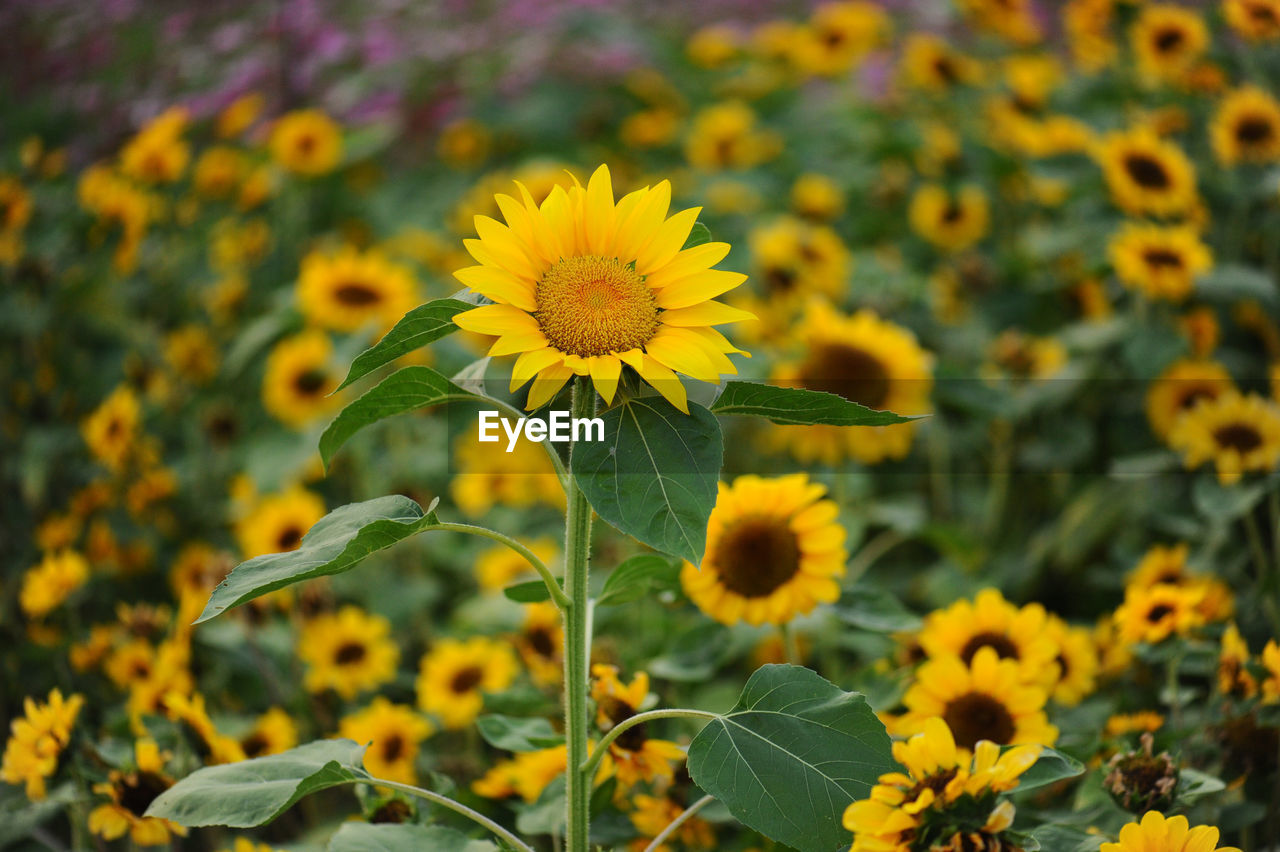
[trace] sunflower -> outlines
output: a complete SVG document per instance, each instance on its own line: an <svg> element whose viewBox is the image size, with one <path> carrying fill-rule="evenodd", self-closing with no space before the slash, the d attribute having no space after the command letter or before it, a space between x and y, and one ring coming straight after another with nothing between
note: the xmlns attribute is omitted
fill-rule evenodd
<svg viewBox="0 0 1280 852"><path fill-rule="evenodd" d="M1128 223L1109 242L1110 259L1117 276L1122 283L1152 299L1164 299L1180 302L1190 293L1198 276L1208 271L1213 265L1212 253L1191 226L1168 226Z"/></svg>
<svg viewBox="0 0 1280 852"><path fill-rule="evenodd" d="M684 762L685 751L674 742L650 738L646 722L630 727L609 745L609 752L614 762L619 783L626 790L642 780L651 784L660 781L670 781L674 774L673 765ZM618 669L613 665L596 664L591 667L594 678L591 695L596 705L596 723L604 733L636 715L646 702L649 694L649 678L646 672L638 672L629 684L625 684L618 678Z"/></svg>
<svg viewBox="0 0 1280 852"><path fill-rule="evenodd" d="M282 340L273 348L267 358L263 379L262 394L263 405L270 414L287 425L299 428L332 410L341 403L341 397L329 395L338 386L338 376L333 368L332 343L324 332L312 329Z"/></svg>
<svg viewBox="0 0 1280 852"><path fill-rule="evenodd" d="M1055 674L1052 664L1060 649L1048 634L1048 615L1041 605L1034 603L1019 608L1005 600L997 589L988 588L979 592L973 601L960 600L945 609L933 612L926 618L918 639L928 657L958 656L966 666L970 664L979 649L992 648L1000 659L1013 660L1018 665L1021 679L1027 682L1044 682L1046 686L1052 683Z"/></svg>
<svg viewBox="0 0 1280 852"><path fill-rule="evenodd" d="M796 47L795 59L805 72L814 75L835 77L852 70L864 56L884 41L889 35L891 24L883 9L874 3L856 0L820 4L814 11Z"/></svg>
<svg viewBox="0 0 1280 852"><path fill-rule="evenodd" d="M120 170L125 176L146 184L170 183L179 179L185 170L190 158L190 145L181 138L187 122L186 109L175 107L166 111L143 127L136 135L125 144L120 153Z"/></svg>
<svg viewBox="0 0 1280 852"><path fill-rule="evenodd" d="M304 684L309 692L319 693L331 688L348 701L361 692L379 687L394 678L400 652L391 636L391 623L381 615L367 613L355 606L348 605L333 613L321 614L305 622L298 636L297 655L307 666Z"/></svg>
<svg viewBox="0 0 1280 852"><path fill-rule="evenodd" d="M165 339L164 352L165 361L173 372L194 384L201 385L207 384L216 374L218 369L219 353L210 333L205 327L190 323L168 334Z"/></svg>
<svg viewBox="0 0 1280 852"><path fill-rule="evenodd" d="M644 840L631 848L648 849L649 839L654 838L684 814L686 805L672 796L673 790L669 789L662 795L633 794L630 802L632 809L629 816L632 825ZM712 825L698 816L693 816L683 821L674 836L687 849L715 849L715 835ZM669 852L671 846L659 846L660 852Z"/></svg>
<svg viewBox="0 0 1280 852"><path fill-rule="evenodd" d="M1114 203L1128 213L1135 215L1175 216L1188 214L1197 202L1195 168L1184 152L1173 143L1163 140L1150 129L1140 128L1109 133L1097 144L1094 155L1101 168Z"/></svg>
<svg viewBox="0 0 1280 852"><path fill-rule="evenodd" d="M1256 41L1280 38L1280 0L1223 0L1223 17L1236 33L1249 40Z"/></svg>
<svg viewBox="0 0 1280 852"><path fill-rule="evenodd" d="M1215 155L1221 163L1230 166L1243 162L1256 164L1272 162L1280 158L1280 104L1270 94L1254 86L1244 86L1227 94L1219 104L1210 128L1210 138Z"/></svg>
<svg viewBox="0 0 1280 852"><path fill-rule="evenodd" d="M953 192L938 184L924 184L916 191L911 200L908 214L911 226L917 234L939 249L952 252L959 251L974 245L986 235L989 225L988 201L985 192L976 185L966 185Z"/></svg>
<svg viewBox="0 0 1280 852"><path fill-rule="evenodd" d="M978 27L988 30L1017 45L1030 45L1040 40L1042 33L1037 18L1037 12L1030 0L958 0L957 4Z"/></svg>
<svg viewBox="0 0 1280 852"><path fill-rule="evenodd" d="M363 710L346 716L341 720L338 736L370 745L364 755L364 766L374 777L411 785L418 783L415 766L419 744L433 732L433 726L411 707L392 703L379 695Z"/></svg>
<svg viewBox="0 0 1280 852"><path fill-rule="evenodd" d="M247 758L278 754L293 748L297 745L298 735L297 726L290 714L280 707L273 707L258 717L251 728L239 740L240 747Z"/></svg>
<svg viewBox="0 0 1280 852"><path fill-rule="evenodd" d="M1103 843L1098 852L1241 852L1237 847L1218 847L1219 828L1205 825L1190 827L1187 818L1183 816L1166 817L1157 811L1148 811L1137 821L1128 823L1120 829L1118 842Z"/></svg>
<svg viewBox="0 0 1280 852"><path fill-rule="evenodd" d="M800 361L779 363L770 376L778 384L831 393L873 409L889 410L906 415L926 414L931 410L932 356L920 347L910 330L879 318L875 313L865 308L850 316L840 314L824 303L812 301L795 335L804 345L804 356ZM851 458L868 465L905 456L910 448L917 425L910 422L877 427L801 426L773 426L775 441L802 462L820 461L833 466Z"/></svg>
<svg viewBox="0 0 1280 852"><path fill-rule="evenodd" d="M1227 627L1222 636L1218 660L1217 677L1219 691L1222 695L1247 699L1252 698L1257 692L1257 680L1248 669L1250 654L1247 643L1233 621Z"/></svg>
<svg viewBox="0 0 1280 852"><path fill-rule="evenodd" d="M1247 472L1269 472L1280 462L1280 409L1272 402L1254 394L1243 396L1233 391L1212 399L1202 399L1178 420L1169 434L1170 447L1183 453L1184 465L1190 470L1210 461L1214 462L1221 484L1234 484Z"/></svg>
<svg viewBox="0 0 1280 852"><path fill-rule="evenodd" d="M557 185L567 189L578 182L577 171L562 162L545 160L534 160L523 165L511 172L497 171L488 173L473 185L457 202L447 217L450 227L457 233L463 236L473 234L475 216L482 215L492 218L503 214L495 198L514 185L523 185L536 204L541 205ZM460 252L462 258L465 263L465 252Z"/></svg>
<svg viewBox="0 0 1280 852"><path fill-rule="evenodd" d="M0 234L17 234L25 228L31 216L32 205L30 194L20 181L13 177L0 174Z"/></svg>
<svg viewBox="0 0 1280 852"><path fill-rule="evenodd" d="M811 221L828 221L836 218L843 212L845 204L844 193L834 180L826 175L814 172L807 172L798 176L792 185L790 195L791 208L800 216Z"/></svg>
<svg viewBox="0 0 1280 852"><path fill-rule="evenodd" d="M171 721L180 722L199 738L204 750L202 756L206 765L211 765L238 762L247 758L238 741L218 732L207 711L204 696L198 693L187 696L176 692L165 696L162 700L164 713Z"/></svg>
<svg viewBox="0 0 1280 852"><path fill-rule="evenodd" d="M480 239L465 242L479 265L456 271L456 278L496 303L458 314L453 320L463 329L499 337L489 355L520 354L512 371L512 391L536 376L526 405L531 409L544 405L573 375L589 376L607 404L614 398L624 363L686 413L686 394L674 371L711 383L737 371L725 353L738 352L712 325L752 318L749 313L710 300L745 281L744 275L711 269L729 252L728 243L709 243L681 250L700 211L697 207L666 218L671 193L668 181L631 193L615 205L608 167L600 166L585 187L555 188L539 207L525 190L523 204L507 196L497 196L508 225L480 215L475 220Z"/></svg>
<svg viewBox="0 0 1280 852"><path fill-rule="evenodd" d="M1030 335L1016 329L1007 329L991 342L989 349L989 362L982 367L983 376L995 380L1005 379L1020 382L1049 378L1061 370L1067 360L1067 352L1063 344L1055 338Z"/></svg>
<svg viewBox="0 0 1280 852"><path fill-rule="evenodd" d="M56 773L59 755L69 742L71 729L84 702L83 696L76 694L66 700L56 687L50 693L47 701L42 703L28 697L23 701L24 714L10 722L11 737L7 740L0 764L0 779L9 784L24 784L27 797L33 801L43 800L46 795L46 778Z"/></svg>
<svg viewBox="0 0 1280 852"><path fill-rule="evenodd" d="M706 106L693 117L684 144L685 156L691 166L708 171L749 168L773 158L781 148L781 141L774 133L758 128L756 113L742 101L732 100Z"/></svg>
<svg viewBox="0 0 1280 852"><path fill-rule="evenodd" d="M513 641L534 682L543 686L553 686L561 681L563 669L563 647L564 641L558 607L548 602L526 604L524 618L520 631Z"/></svg>
<svg viewBox="0 0 1280 852"><path fill-rule="evenodd" d="M107 784L94 785L94 792L110 796L112 802L97 806L88 816L88 828L92 833L108 841L117 839L128 833L133 843L139 846L157 846L169 844L173 836L186 836L187 828L164 819L142 816L153 801L173 784L173 779L164 772L164 765L170 754L161 751L152 739L138 739L135 745L135 766L131 771L111 770Z"/></svg>
<svg viewBox="0 0 1280 852"><path fill-rule="evenodd" d="M1057 616L1050 615L1046 623L1046 636L1057 646L1058 652L1055 658L1057 670L1050 697L1063 706L1074 706L1095 690L1097 670L1099 666L1098 655L1091 630L1070 625Z"/></svg>
<svg viewBox="0 0 1280 852"><path fill-rule="evenodd" d="M822 497L826 489L802 473L771 479L750 475L737 478L732 485L719 484L718 498L708 523L705 555L699 568L685 562L680 578L686 593L703 612L722 623L784 624L799 614L809 613L819 602L831 603L839 596L838 578L844 575L846 531L836 522L837 505Z"/></svg>
<svg viewBox="0 0 1280 852"><path fill-rule="evenodd" d="M477 580L481 588L490 591L497 591L503 589L517 579L531 573L533 569L523 556L505 545L496 545L478 554L476 559L475 572ZM558 552L555 542L550 537L543 537L526 543L530 550L545 563L551 563L557 558Z"/></svg>
<svg viewBox="0 0 1280 852"><path fill-rule="evenodd" d="M437 716L446 729L461 729L471 724L483 709L485 693L501 692L510 685L518 673L518 665L511 647L505 642L484 637L473 637L466 640L448 638L440 640L421 660L417 687L418 707Z"/></svg>
<svg viewBox="0 0 1280 852"><path fill-rule="evenodd" d="M275 161L289 171L303 176L312 177L323 175L337 167L342 157L343 145L341 129L335 121L322 111L314 109L304 109L288 113L276 120L271 129L269 140L269 148Z"/></svg>
<svg viewBox="0 0 1280 852"><path fill-rule="evenodd" d="M89 564L81 554L72 550L46 552L40 563L26 572L23 577L19 600L23 613L32 618L41 618L59 606L89 579Z"/></svg>
<svg viewBox="0 0 1280 852"><path fill-rule="evenodd" d="M550 460L542 449L533 442L521 436L512 452L494 452L492 444L480 443L477 428L458 437L454 444L452 457L458 469L450 483L450 494L460 510L472 518L484 515L495 505L529 508L540 504L560 508L565 505L564 492Z"/></svg>
<svg viewBox="0 0 1280 852"><path fill-rule="evenodd" d="M322 497L296 486L285 491L256 498L252 508L235 524L235 535L244 558L249 559L265 554L296 550L310 527L326 513Z"/></svg>
<svg viewBox="0 0 1280 852"><path fill-rule="evenodd" d="M1261 686L1264 702L1270 704L1280 700L1280 647L1275 640L1271 639L1267 643L1261 655L1261 660L1266 671L1266 677Z"/></svg>
<svg viewBox="0 0 1280 852"><path fill-rule="evenodd" d="M1111 738L1118 738L1132 733L1153 732L1157 731L1164 725L1165 719L1162 715L1153 711L1138 711L1133 713L1112 715L1107 720L1104 727L1105 736Z"/></svg>
<svg viewBox="0 0 1280 852"><path fill-rule="evenodd" d="M1152 644L1158 643L1173 635L1185 636L1205 622L1198 608L1204 595L1203 590L1162 583L1147 587L1130 586L1126 590L1124 603L1115 611L1114 618L1120 640L1129 643L1144 642Z"/></svg>
<svg viewBox="0 0 1280 852"><path fill-rule="evenodd" d="M193 171L192 184L196 192L203 197L213 199L225 199L231 197L247 171L248 164L244 154L237 150L226 146L214 146L204 151L197 160Z"/></svg>
<svg viewBox="0 0 1280 852"><path fill-rule="evenodd" d="M442 128L436 146L437 153L445 163L454 168L464 169L477 167L482 164L489 154L492 143L492 133L484 124L472 118L462 117L451 122Z"/></svg>
<svg viewBox="0 0 1280 852"><path fill-rule="evenodd" d="M376 250L361 252L350 246L345 246L333 252L313 251L303 259L296 289L299 308L308 322L323 328L352 333L371 323L383 330L390 328L417 303L416 283L411 272L405 267L392 262Z"/></svg>
<svg viewBox="0 0 1280 852"><path fill-rule="evenodd" d="M81 423L81 433L93 456L113 471L118 471L122 466L135 441L140 420L140 405L136 394L128 386L120 385Z"/></svg>
<svg viewBox="0 0 1280 852"><path fill-rule="evenodd" d="M1147 417L1153 431L1161 440L1166 440L1179 418L1203 399L1216 399L1226 393L1235 391L1229 372L1217 361L1184 359L1174 362L1153 380L1147 391L1145 405Z"/></svg>
<svg viewBox="0 0 1280 852"><path fill-rule="evenodd" d="M537 801L548 785L565 772L567 761L567 746L562 744L544 749L516 754L513 758L497 762L483 776L472 783L471 788L476 795L492 799L502 799L518 794L527 804Z"/></svg>
<svg viewBox="0 0 1280 852"><path fill-rule="evenodd" d="M939 716L946 722L960 748L972 751L980 740L988 740L998 745L1033 744L1053 745L1059 730L1048 722L1043 709L1047 698L1045 689L1025 683L1015 660L1000 659L995 649L985 647L978 650L968 666L956 656L939 657L923 664L916 673L915 680L902 699L907 711L897 725L900 733L918 733L930 717Z"/></svg>
<svg viewBox="0 0 1280 852"><path fill-rule="evenodd" d="M939 36L925 33L913 33L908 35L904 43L899 72L907 84L929 92L944 93L956 86L977 82L981 76L981 65L976 61L960 53Z"/></svg>
<svg viewBox="0 0 1280 852"><path fill-rule="evenodd" d="M1220 621L1228 618L1234 613L1234 600L1230 587L1217 577L1210 574L1193 574L1188 567L1189 545L1184 543L1172 546L1153 545L1143 556L1126 581L1126 589L1143 589L1162 584L1172 585L1201 593L1201 600L1197 607L1206 622Z"/></svg>
<svg viewBox="0 0 1280 852"><path fill-rule="evenodd" d="M1152 4L1144 6L1130 29L1130 41L1140 73L1150 78L1160 80L1177 80L1189 71L1201 57L1209 43L1208 29L1202 17L1192 10L1166 4Z"/></svg>

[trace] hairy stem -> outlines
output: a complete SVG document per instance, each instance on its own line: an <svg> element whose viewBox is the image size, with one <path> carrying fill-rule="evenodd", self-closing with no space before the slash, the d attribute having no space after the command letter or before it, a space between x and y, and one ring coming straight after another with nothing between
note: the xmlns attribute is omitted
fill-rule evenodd
<svg viewBox="0 0 1280 852"><path fill-rule="evenodd" d="M718 718L717 714L705 711L676 708L657 709L637 714L626 719L614 726L593 749L589 759L581 764L582 773L588 777L592 777L611 744L623 733L634 726L658 719L671 718L693 718L708 721Z"/></svg>
<svg viewBox="0 0 1280 852"><path fill-rule="evenodd" d="M520 852L536 852L518 837L502 826L489 818L459 802L437 793L410 785L373 777L367 783L398 790L441 806L461 815L479 824Z"/></svg>

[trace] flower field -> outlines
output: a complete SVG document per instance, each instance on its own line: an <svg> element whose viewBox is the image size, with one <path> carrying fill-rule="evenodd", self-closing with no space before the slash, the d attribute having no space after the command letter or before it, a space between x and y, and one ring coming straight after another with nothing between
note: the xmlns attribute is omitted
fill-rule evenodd
<svg viewBox="0 0 1280 852"><path fill-rule="evenodd" d="M0 9L13 48L0 61L0 559L0 849L62 851L158 848L228 852L663 852L1259 852L1280 849L1280 88L1280 0L851 0L670 4L552 0L235 4L21 2Z"/></svg>

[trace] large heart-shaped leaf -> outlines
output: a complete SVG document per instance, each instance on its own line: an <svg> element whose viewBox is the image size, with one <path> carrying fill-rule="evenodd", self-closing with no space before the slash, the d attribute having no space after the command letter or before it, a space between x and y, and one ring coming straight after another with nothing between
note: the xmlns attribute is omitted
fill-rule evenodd
<svg viewBox="0 0 1280 852"><path fill-rule="evenodd" d="M639 554L626 560L609 574L597 602L597 606L620 605L640 598L654 589L678 587L680 567L667 558L656 554Z"/></svg>
<svg viewBox="0 0 1280 852"><path fill-rule="evenodd" d="M1048 785L1066 779L1081 775L1086 770L1082 763L1069 755L1048 747L1043 747L1037 762L1019 778L1018 791L1025 791Z"/></svg>
<svg viewBox="0 0 1280 852"><path fill-rule="evenodd" d="M773 839L804 852L833 852L850 844L850 834L842 826L842 816L849 803L866 797L881 774L897 770L887 732L861 695L843 691L807 668L788 665L768 665L758 670L747 683L738 702L730 712L708 723L694 738L688 750L688 768L697 785L725 804L737 820Z"/></svg>
<svg viewBox="0 0 1280 852"><path fill-rule="evenodd" d="M777 424L792 425L881 426L910 421L914 418L901 416L890 411L879 411L830 393L799 388L781 387L754 382L732 381L726 384L724 390L711 406L711 411L717 414L755 416L764 417Z"/></svg>
<svg viewBox="0 0 1280 852"><path fill-rule="evenodd" d="M723 442L717 419L705 408L690 402L687 416L659 396L630 399L604 412L604 442L580 442L573 448L572 471L593 509L608 523L655 549L698 563L704 552L707 521L716 502L718 477L723 458Z"/></svg>
<svg viewBox="0 0 1280 852"><path fill-rule="evenodd" d="M406 354L457 330L452 318L457 314L476 307L459 300L448 298L429 302L408 312L374 345L355 358L346 377L338 389L344 388L382 366Z"/></svg>
<svg viewBox="0 0 1280 852"><path fill-rule="evenodd" d="M425 512L414 500L398 495L391 495L340 507L319 520L303 538L298 549L288 552L262 555L240 564L215 588L197 624L207 621L227 610L267 593L304 580L345 572L372 554L386 548L439 522L434 512L435 500Z"/></svg>
<svg viewBox="0 0 1280 852"><path fill-rule="evenodd" d="M328 465L337 450L358 431L371 424L388 417L446 402L477 398L473 394L430 367L416 365L400 369L345 407L325 430L319 441L319 448L324 464Z"/></svg>
<svg viewBox="0 0 1280 852"><path fill-rule="evenodd" d="M333 786L372 780L361 762L366 747L349 740L320 740L278 754L239 762L202 768L176 783L153 801L146 812L146 816L166 818L186 827L221 825L241 828L261 825L271 821L304 796Z"/></svg>
<svg viewBox="0 0 1280 852"><path fill-rule="evenodd" d="M375 824L348 822L342 825L329 841L326 852L497 852L498 848L492 841L470 838L451 827L437 825L395 824Z"/></svg>

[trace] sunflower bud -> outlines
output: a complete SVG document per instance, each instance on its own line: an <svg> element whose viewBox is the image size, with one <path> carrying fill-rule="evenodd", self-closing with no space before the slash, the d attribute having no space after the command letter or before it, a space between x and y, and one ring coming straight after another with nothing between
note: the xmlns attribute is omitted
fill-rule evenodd
<svg viewBox="0 0 1280 852"><path fill-rule="evenodd" d="M1116 803L1130 812L1140 814L1149 810L1166 811L1172 805L1179 776L1177 766L1167 751L1153 756L1153 736L1148 732L1140 737L1141 746L1139 750L1117 754L1108 762L1109 772L1104 781L1104 786Z"/></svg>

